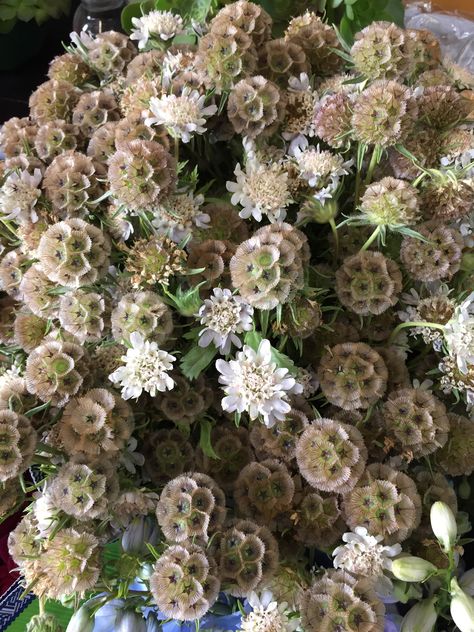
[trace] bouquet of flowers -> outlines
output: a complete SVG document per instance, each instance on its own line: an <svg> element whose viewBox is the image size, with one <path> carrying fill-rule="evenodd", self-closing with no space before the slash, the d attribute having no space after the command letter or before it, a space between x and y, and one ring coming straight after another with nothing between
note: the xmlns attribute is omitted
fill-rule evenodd
<svg viewBox="0 0 474 632"><path fill-rule="evenodd" d="M246 0L237 0L199 21L158 8L130 19L130 33L73 34L66 53L51 62L48 79L30 97L30 117L9 119L0 132L2 151L0 297L0 515L5 517L23 507L24 517L9 537L9 548L29 590L40 599L40 614L29 623L28 632L57 632L61 627L45 609L48 600L59 600L74 610L67 632L235 630L263 632L409 632L474 629L474 573L462 558L470 529L470 477L474 469L474 99L474 77L443 56L434 35L378 21L361 30L351 44L309 9L288 20L278 37L266 9Z"/></svg>

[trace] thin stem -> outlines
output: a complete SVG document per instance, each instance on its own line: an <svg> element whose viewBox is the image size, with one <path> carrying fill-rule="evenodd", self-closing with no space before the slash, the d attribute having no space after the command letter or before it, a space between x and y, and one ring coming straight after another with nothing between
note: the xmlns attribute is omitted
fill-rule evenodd
<svg viewBox="0 0 474 632"><path fill-rule="evenodd" d="M334 237L336 249L336 258L338 257L339 253L339 240L337 228L334 218L331 217L329 220L329 224L331 228Z"/></svg>
<svg viewBox="0 0 474 632"><path fill-rule="evenodd" d="M380 233L381 231L381 226L377 226L376 228L367 240L363 245L360 250L363 251L367 250L370 246L376 239Z"/></svg>
<svg viewBox="0 0 474 632"><path fill-rule="evenodd" d="M426 327L430 328L437 329L444 331L445 327L444 325L438 323L434 323L426 321L405 321L407 322L400 323L393 331L388 340L388 344L391 344L401 330L408 327L412 328L419 327Z"/></svg>
<svg viewBox="0 0 474 632"><path fill-rule="evenodd" d="M40 597L38 600L39 604L39 612L40 616L44 615L45 613L45 604L44 599Z"/></svg>
<svg viewBox="0 0 474 632"><path fill-rule="evenodd" d="M354 210L356 210L358 206L359 202L360 195L361 177L361 173L359 169L357 169L355 184L355 189L354 206Z"/></svg>
<svg viewBox="0 0 474 632"><path fill-rule="evenodd" d="M176 162L176 167L177 167L179 160L179 138L176 136L174 139L174 155Z"/></svg>
<svg viewBox="0 0 474 632"><path fill-rule="evenodd" d="M379 155L380 153L379 146L375 144L372 154L369 165L365 180L365 184L366 186L370 184L372 180L374 170L377 165L379 161Z"/></svg>

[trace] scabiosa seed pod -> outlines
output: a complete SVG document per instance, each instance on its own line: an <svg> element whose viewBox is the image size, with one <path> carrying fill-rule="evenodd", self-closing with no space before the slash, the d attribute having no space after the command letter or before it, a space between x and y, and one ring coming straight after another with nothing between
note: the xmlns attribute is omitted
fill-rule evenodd
<svg viewBox="0 0 474 632"><path fill-rule="evenodd" d="M159 97L161 93L161 87L155 78L150 78L144 75L132 82L128 83L120 97L120 110L125 117L132 115L137 115L144 118L143 113L147 113L146 116L150 116L149 112L150 100L153 97Z"/></svg>
<svg viewBox="0 0 474 632"><path fill-rule="evenodd" d="M188 268L193 269L203 269L200 273L193 275L197 283L204 281L203 288L208 289L215 287L220 282L224 285L228 285L229 277L229 264L231 257L235 254L236 246L231 241L215 240L206 240L201 242L192 242L189 248ZM0 265L0 274L1 272L1 263Z"/></svg>
<svg viewBox="0 0 474 632"><path fill-rule="evenodd" d="M88 341L88 342L100 340L104 327L104 318L105 306L104 299L101 295L96 293L79 290L62 295L60 298L58 318L62 327L68 332L74 336L81 342Z"/></svg>
<svg viewBox="0 0 474 632"><path fill-rule="evenodd" d="M296 458L301 475L315 488L327 492L345 493L352 489L359 479L365 468L367 457L367 451L362 436L357 428L348 424L343 424L335 420L324 418L319 418L312 422L304 431L297 441L296 446Z"/></svg>
<svg viewBox="0 0 474 632"><path fill-rule="evenodd" d="M260 586L265 586L275 573L278 567L279 551L277 541L268 528L248 520L234 520L228 526L217 538L216 549L216 555L221 581L230 594L237 597L246 597Z"/></svg>
<svg viewBox="0 0 474 632"><path fill-rule="evenodd" d="M172 311L155 292L148 291L125 294L111 313L112 336L119 342L129 342L132 332L140 332L144 338L155 341L160 345L168 339L173 330Z"/></svg>
<svg viewBox="0 0 474 632"><path fill-rule="evenodd" d="M65 81L77 87L81 86L88 81L93 78L93 73L91 69L79 56L72 53L64 53L63 55L57 56L49 63L48 76L51 80Z"/></svg>
<svg viewBox="0 0 474 632"><path fill-rule="evenodd" d="M72 112L81 94L79 89L75 87L70 83L65 81L53 79L45 82L38 87L32 94L29 100L30 114L32 119L38 124L43 124L60 119L71 123Z"/></svg>
<svg viewBox="0 0 474 632"><path fill-rule="evenodd" d="M76 218L59 222L51 226L41 237L38 248L38 256L42 270L51 281L71 287L77 287L95 282L106 270L108 266L111 247L109 238L98 228L80 219Z"/></svg>
<svg viewBox="0 0 474 632"><path fill-rule="evenodd" d="M209 458L200 448L196 452L196 456L197 468L202 471L211 476L226 493L233 492L238 475L243 468L254 459L254 454L250 444L248 431L244 426L236 427L226 424L213 428L211 432L211 444L215 453L219 458Z"/></svg>
<svg viewBox="0 0 474 632"><path fill-rule="evenodd" d="M27 360L25 374L27 388L30 393L35 395L44 402L50 402L54 406L61 407L74 395L78 392L83 382L86 366L86 351L78 345L70 342L47 341L32 351Z"/></svg>
<svg viewBox="0 0 474 632"><path fill-rule="evenodd" d="M136 49L132 41L124 34L113 31L106 31L93 38L89 36L85 44L87 51L87 60L92 69L105 79L111 79L122 74L127 65L133 58L136 54Z"/></svg>
<svg viewBox="0 0 474 632"><path fill-rule="evenodd" d="M336 293L341 303L346 307L357 314L366 315L379 315L397 303L399 294L402 289L402 275L398 266L393 260L387 258L380 252L363 251L344 260L343 264L336 272Z"/></svg>
<svg viewBox="0 0 474 632"><path fill-rule="evenodd" d="M24 274L20 284L20 293L25 304L35 315L46 318L53 317L57 315L59 307L59 296L55 295L51 292L56 286L43 272L38 264L34 264Z"/></svg>
<svg viewBox="0 0 474 632"><path fill-rule="evenodd" d="M135 140L123 145L112 155L109 161L108 177L110 182L110 189L119 202L132 210L151 210L162 200L173 191L176 179L176 167L174 159L160 144L154 141L145 141Z"/></svg>
<svg viewBox="0 0 474 632"><path fill-rule="evenodd" d="M19 414L24 414L31 409L37 404L37 400L29 394L26 386L26 382L25 378L15 375L4 375L2 380L0 380L0 409L6 409L11 410Z"/></svg>
<svg viewBox="0 0 474 632"><path fill-rule="evenodd" d="M195 451L191 444L179 430L175 429L161 429L146 435L144 442L145 468L146 472L155 485L160 486L168 482L171 478L175 479L185 472L194 470L195 464Z"/></svg>
<svg viewBox="0 0 474 632"><path fill-rule="evenodd" d="M321 389L329 402L346 410L357 408L367 409L385 394L388 376L388 371L380 355L366 343L343 343L330 348L323 356L319 366L318 373Z"/></svg>
<svg viewBox="0 0 474 632"><path fill-rule="evenodd" d="M0 410L0 481L4 482L18 476L26 470L29 466L35 451L37 440L37 435L28 418L22 415L16 413L11 410Z"/></svg>
<svg viewBox="0 0 474 632"><path fill-rule="evenodd" d="M436 456L437 462L446 474L450 476L459 476L463 475L468 476L474 471L474 437L472 433L472 422L466 417L449 412L448 417L450 426L449 430L448 439L443 448L437 451Z"/></svg>
<svg viewBox="0 0 474 632"><path fill-rule="evenodd" d="M163 236L153 236L148 239L136 240L128 253L125 268L132 275L131 280L133 287L137 288L141 286L154 285L158 283L167 287L171 278L184 272L187 255L185 251L177 246L171 239Z"/></svg>
<svg viewBox="0 0 474 632"><path fill-rule="evenodd" d="M149 126L145 124L140 114L129 114L118 122L115 128L115 143L117 150L131 141L136 140L142 140L146 141L153 140L160 143L168 151L170 143L165 127L159 126Z"/></svg>
<svg viewBox="0 0 474 632"><path fill-rule="evenodd" d="M284 138L291 139L301 134L305 136L313 137L315 134L314 119L317 108L318 100L317 92L308 85L307 86L303 76L303 81L290 77L288 89L284 91L285 111L285 115L282 126Z"/></svg>
<svg viewBox="0 0 474 632"><path fill-rule="evenodd" d="M254 138L263 132L274 128L274 123L280 121L284 110L284 103L279 89L273 82L259 75L243 79L236 84L231 91L228 101L227 108L228 117L234 129L238 133Z"/></svg>
<svg viewBox="0 0 474 632"><path fill-rule="evenodd" d="M298 77L302 73L307 73L310 69L305 52L301 45L290 39L280 38L265 42L259 52L259 65L262 72L279 85L286 86L290 77L294 76Z"/></svg>
<svg viewBox="0 0 474 632"><path fill-rule="evenodd" d="M252 2L245 0L239 0L224 6L211 21L211 30L218 23L231 23L235 26L241 29L251 37L256 47L260 47L271 36L272 18L262 7Z"/></svg>
<svg viewBox="0 0 474 632"><path fill-rule="evenodd" d="M108 122L117 121L120 117L118 105L112 93L105 91L95 91L82 94L73 111L72 120L73 124L77 126L85 137L89 138L99 127Z"/></svg>
<svg viewBox="0 0 474 632"><path fill-rule="evenodd" d="M310 488L306 488L301 501L296 508L296 517L294 529L295 539L307 546L315 547L322 550L326 550L333 546L340 538L346 527L345 523L341 515L338 496L336 495L321 495Z"/></svg>
<svg viewBox="0 0 474 632"><path fill-rule="evenodd" d="M139 53L131 60L126 69L126 84L132 83L142 76L152 77L158 75L161 69L164 56L164 52L159 50L154 49L146 52Z"/></svg>
<svg viewBox="0 0 474 632"><path fill-rule="evenodd" d="M352 124L354 137L360 142L387 147L401 141L410 128L414 115L415 106L408 88L395 81L377 80L357 96L353 106Z"/></svg>
<svg viewBox="0 0 474 632"><path fill-rule="evenodd" d="M5 518L17 507L22 503L24 496L18 479L14 478L3 483L2 488L2 492L0 495L0 517Z"/></svg>
<svg viewBox="0 0 474 632"><path fill-rule="evenodd" d="M299 45L303 50L311 66L312 72L318 76L325 76L333 74L338 70L342 62L340 57L334 51L334 49L340 49L340 45L336 32L333 27L323 22L314 12L307 11L302 15L298 16L291 19L285 32L285 40Z"/></svg>
<svg viewBox="0 0 474 632"><path fill-rule="evenodd" d="M108 479L108 473L112 476L112 472L104 473L102 469L91 463L91 465L70 461L59 468L56 477L50 482L49 493L53 506L79 521L86 521L96 518L103 518L107 515L108 505L113 506L113 502L117 496L117 491ZM106 468L110 466L107 462Z"/></svg>
<svg viewBox="0 0 474 632"><path fill-rule="evenodd" d="M106 345L96 347L91 356L91 365L94 371L94 383L99 385L110 386L110 382L108 376L119 368L122 363L121 358L126 354L126 347L118 344Z"/></svg>
<svg viewBox="0 0 474 632"><path fill-rule="evenodd" d="M350 574L343 571L330 569L322 577L315 580L310 588L302 593L299 599L299 606L302 618L302 624L305 632L319 632L324 629L334 629L338 625L343 629L352 632L382 632L384 628L385 607L374 591L373 583L369 578L357 579Z"/></svg>
<svg viewBox="0 0 474 632"><path fill-rule="evenodd" d="M81 531L71 528L59 530L52 539L48 540L39 559L39 569L40 579L33 591L39 596L44 596L50 599L59 599L64 596L74 594L83 597L86 591L93 589L99 577L100 571L100 548L98 539L92 534L85 531Z"/></svg>
<svg viewBox="0 0 474 632"><path fill-rule="evenodd" d="M396 444L397 450L407 455L408 459L421 457L436 451L446 443L448 437L449 423L444 404L428 391L420 389L402 389L389 394L387 401L383 404L382 416L388 435Z"/></svg>
<svg viewBox="0 0 474 632"><path fill-rule="evenodd" d="M444 222L448 222L463 218L469 215L472 209L474 202L474 186L472 179L461 177L452 172L445 174L441 172L434 172L430 180L427 181L421 192L421 199L422 209L428 218L434 218Z"/></svg>
<svg viewBox="0 0 474 632"><path fill-rule="evenodd" d="M280 459L289 464L295 458L297 441L309 423L307 416L300 410L296 407L292 407L289 413L287 413L284 420L277 420L275 424L269 428L261 424L254 425L251 430L250 437L251 442L257 454L263 452L273 458Z"/></svg>
<svg viewBox="0 0 474 632"><path fill-rule="evenodd" d="M423 123L429 127L439 130L447 130L463 121L466 117L466 110L465 103L458 91L453 86L444 85L440 86L432 86L424 88L417 100L418 110L418 114Z"/></svg>
<svg viewBox="0 0 474 632"><path fill-rule="evenodd" d="M410 375L406 364L407 356L405 350L395 345L389 345L391 346L377 347L377 352L382 358L387 368L388 372L387 390L389 391L396 390L411 386ZM389 334L394 329L392 324Z"/></svg>
<svg viewBox="0 0 474 632"><path fill-rule="evenodd" d="M436 281L443 279L449 279L460 269L462 252L464 244L461 234L458 230L442 225L435 221L431 221L417 227L417 231L424 237L426 241L407 236L403 239L400 249L400 257L403 264L414 280L427 282Z"/></svg>
<svg viewBox="0 0 474 632"><path fill-rule="evenodd" d="M268 459L261 462L252 462L243 468L235 484L234 498L239 513L244 516L267 524L281 513L289 509L293 498L295 486L286 466L274 459Z"/></svg>
<svg viewBox="0 0 474 632"><path fill-rule="evenodd" d="M58 436L67 453L73 455L78 452L94 456L117 453L125 446L133 431L133 418L130 406L117 395L105 389L92 389L80 397L70 400L64 409L63 414L58 425Z"/></svg>
<svg viewBox="0 0 474 632"><path fill-rule="evenodd" d="M78 128L71 124L67 123L63 120L56 120L47 122L39 126L34 145L39 158L49 163L55 157L67 151L76 149L78 142Z"/></svg>
<svg viewBox="0 0 474 632"><path fill-rule="evenodd" d="M421 515L421 500L414 481L405 474L380 463L373 463L366 468L363 475L357 484L349 493L344 496L343 505L344 516L348 525L353 529L357 526L365 526L371 534L384 536L385 544L391 544L405 540L420 523Z"/></svg>
<svg viewBox="0 0 474 632"><path fill-rule="evenodd" d="M19 155L27 151L31 151L33 147L38 128L37 123L28 117L19 118L13 117L5 122L0 129L0 145L4 154L7 158Z"/></svg>
<svg viewBox="0 0 474 632"><path fill-rule="evenodd" d="M276 330L283 332L288 332L291 337L305 339L311 336L322 324L322 314L320 305L317 301L301 296L297 296L292 300L291 305L285 305L282 311L282 319L280 327L275 324Z"/></svg>
<svg viewBox="0 0 474 632"><path fill-rule="evenodd" d="M46 170L43 183L46 196L51 202L56 211L64 218L77 217L83 217L87 212L87 205L92 203L94 199L100 196L102 189L97 178L101 178L105 175L103 167L98 163L94 163L90 157L72 150L56 156Z"/></svg>
<svg viewBox="0 0 474 632"><path fill-rule="evenodd" d="M5 254L0 261L0 285L1 289L13 298L17 300L22 300L22 294L20 289L20 285L24 274L24 270L27 266L28 256L19 249L14 249Z"/></svg>
<svg viewBox="0 0 474 632"><path fill-rule="evenodd" d="M110 121L97 128L93 133L88 143L86 153L94 162L107 163L109 158L115 153L116 149L115 141L116 133L116 129L118 125L118 121Z"/></svg>
<svg viewBox="0 0 474 632"><path fill-rule="evenodd" d="M175 384L172 390L162 393L160 398L156 402L156 406L165 419L173 422L178 425L190 426L194 422L210 407L213 401L213 392L207 385L203 376L199 376L192 384L185 378L181 375L177 374L172 375Z"/></svg>
<svg viewBox="0 0 474 632"><path fill-rule="evenodd" d="M6 345L10 345L14 343L14 336L13 325L16 317L15 310L18 304L9 296L0 297L0 342Z"/></svg>
<svg viewBox="0 0 474 632"><path fill-rule="evenodd" d="M347 144L352 127L351 119L352 115L352 107L355 97L347 92L341 91L333 94L329 94L321 99L318 105L314 121L314 128L317 136L322 139L331 147L337 149Z"/></svg>
<svg viewBox="0 0 474 632"><path fill-rule="evenodd" d="M217 569L214 561L205 549L195 544L170 546L155 563L150 580L150 589L153 597L160 611L169 618L187 621L193 621L202 617L217 600L220 587L220 582L217 575Z"/></svg>
<svg viewBox="0 0 474 632"><path fill-rule="evenodd" d="M16 316L13 327L15 343L19 345L26 353L30 353L38 346L42 343L47 333L48 325L48 321L30 312L19 312Z"/></svg>
<svg viewBox="0 0 474 632"><path fill-rule="evenodd" d="M170 541L180 543L196 537L206 541L211 534L221 528L226 514L224 493L210 476L199 473L188 473L171 480L163 489L156 510L156 516L166 538Z"/></svg>
<svg viewBox="0 0 474 632"><path fill-rule="evenodd" d="M302 232L287 223L279 223L263 227L255 232L252 238L240 244L230 262L230 270L233 285L247 302L254 307L261 309L271 309L292 299L297 291L304 286L304 267L309 259L309 249L306 236Z"/></svg>
<svg viewBox="0 0 474 632"><path fill-rule="evenodd" d="M240 28L232 24L231 20L216 21L212 29L199 40L198 51L196 59L196 70L202 73L204 83L207 88L214 88L217 95L229 89L240 79L253 73L257 65L257 52L251 37Z"/></svg>
<svg viewBox="0 0 474 632"><path fill-rule="evenodd" d="M201 229L198 226L192 233L193 242L201 242L206 240L227 241L238 245L249 237L247 224L239 215L234 206L226 202L220 201L206 203L202 207L202 212L207 214L210 218L210 222L206 227Z"/></svg>
<svg viewBox="0 0 474 632"><path fill-rule="evenodd" d="M381 79L395 79L402 78L407 70L408 62L405 55L404 47L406 32L394 23L379 21L371 24L356 34L354 43L351 49L351 56L357 72L372 80Z"/></svg>
<svg viewBox="0 0 474 632"><path fill-rule="evenodd" d="M420 213L418 193L415 187L405 181L388 176L369 185L365 191L360 204L360 211L371 224L386 226L412 226L420 220Z"/></svg>

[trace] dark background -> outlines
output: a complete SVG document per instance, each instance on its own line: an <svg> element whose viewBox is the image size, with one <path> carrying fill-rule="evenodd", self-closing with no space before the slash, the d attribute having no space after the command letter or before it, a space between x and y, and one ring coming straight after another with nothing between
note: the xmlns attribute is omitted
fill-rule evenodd
<svg viewBox="0 0 474 632"><path fill-rule="evenodd" d="M40 28L43 32L44 42L39 52L31 59L13 70L0 70L0 123L14 116L22 117L28 115L28 100L31 93L38 85L47 79L48 63L56 56L64 52L63 42L69 43L69 34L72 30L72 21L74 12L80 1L74 0L71 3L71 11L69 15L56 20L49 20ZM1 53L14 59L18 52L17 45L21 48L29 45L29 32L27 28L16 37L15 46L7 42L7 36L0 35L0 45ZM36 23L31 23L31 27Z"/></svg>

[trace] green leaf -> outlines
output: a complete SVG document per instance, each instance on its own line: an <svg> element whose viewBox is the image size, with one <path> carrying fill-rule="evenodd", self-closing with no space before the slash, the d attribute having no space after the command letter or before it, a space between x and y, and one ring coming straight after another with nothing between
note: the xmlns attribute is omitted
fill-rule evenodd
<svg viewBox="0 0 474 632"><path fill-rule="evenodd" d="M194 346L181 358L180 367L183 373L188 379L193 380L197 378L209 365L217 354L217 350L214 345L210 345L204 349L198 346Z"/></svg>
<svg viewBox="0 0 474 632"><path fill-rule="evenodd" d="M388 4L385 8L385 12L390 19L402 28L404 25L404 21L405 11L404 6L402 0L388 0Z"/></svg>
<svg viewBox="0 0 474 632"><path fill-rule="evenodd" d="M247 332L244 339L245 344L252 348L255 351L257 351L260 343L263 339L261 334L258 332L254 330Z"/></svg>
<svg viewBox="0 0 474 632"><path fill-rule="evenodd" d="M6 34L12 31L12 30L17 22L17 18L16 17L6 20L4 20L0 18L0 34Z"/></svg>
<svg viewBox="0 0 474 632"><path fill-rule="evenodd" d="M0 6L0 20L3 21L9 21L15 18L17 14L17 10L16 7L4 6Z"/></svg>
<svg viewBox="0 0 474 632"><path fill-rule="evenodd" d="M206 456L215 459L221 459L214 450L211 443L211 437L212 425L210 421L206 419L202 419L200 423L200 436L199 445Z"/></svg>
<svg viewBox="0 0 474 632"><path fill-rule="evenodd" d="M209 12L211 8L212 0L195 0L191 3L191 7L189 11L189 15L190 19L194 20L200 23L205 21Z"/></svg>

